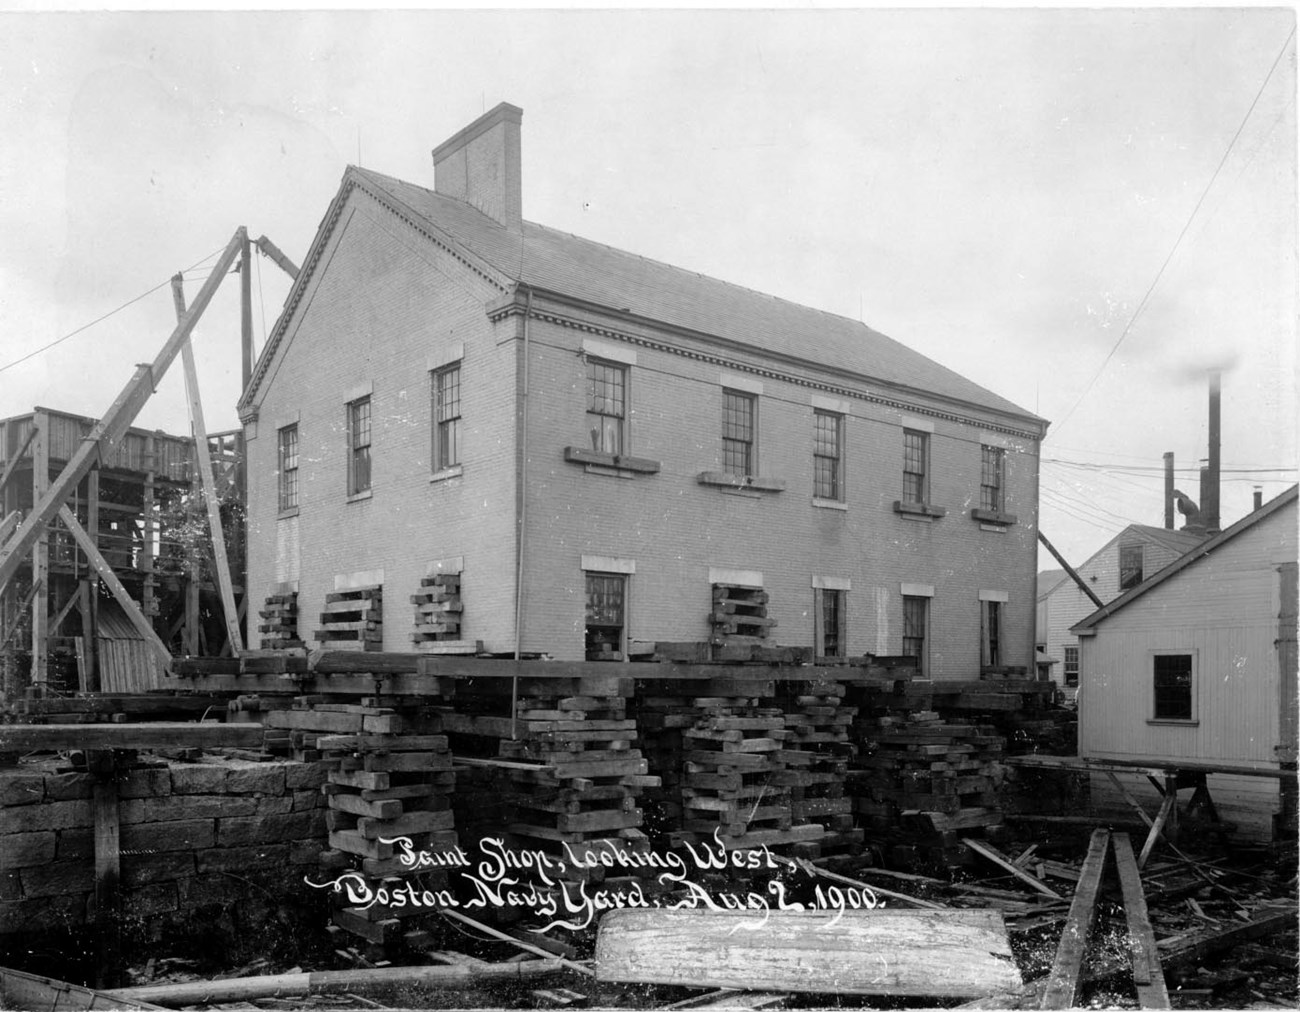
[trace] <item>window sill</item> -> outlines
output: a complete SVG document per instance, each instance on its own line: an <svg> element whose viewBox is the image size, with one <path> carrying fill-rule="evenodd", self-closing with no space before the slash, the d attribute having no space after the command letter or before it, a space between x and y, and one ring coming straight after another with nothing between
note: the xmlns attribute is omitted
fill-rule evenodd
<svg viewBox="0 0 1300 1012"><path fill-rule="evenodd" d="M697 474L697 484L718 487L725 490L729 489L760 492L779 492L785 490L785 482L779 479L752 475L738 475L715 471L704 471Z"/></svg>
<svg viewBox="0 0 1300 1012"><path fill-rule="evenodd" d="M439 482L462 476L463 472L463 465L458 464L453 466L433 472L430 476L429 482Z"/></svg>
<svg viewBox="0 0 1300 1012"><path fill-rule="evenodd" d="M297 517L300 511L300 507L294 506L281 511L277 515L277 519L279 520Z"/></svg>
<svg viewBox="0 0 1300 1012"><path fill-rule="evenodd" d="M899 501L893 501L893 511L907 518L922 518L931 519L944 517L947 512L945 508L933 506L929 504Z"/></svg>
<svg viewBox="0 0 1300 1012"><path fill-rule="evenodd" d="M848 506L846 502L836 500L814 497L811 502L813 507L823 509L827 509L847 512Z"/></svg>
<svg viewBox="0 0 1300 1012"><path fill-rule="evenodd" d="M1011 514L981 509L971 509L970 515L972 519L982 524L995 525L999 527L1011 526L1017 523L1017 517Z"/></svg>
<svg viewBox="0 0 1300 1012"><path fill-rule="evenodd" d="M569 446L564 448L564 461L629 472L636 474L657 474L661 468L660 462L648 459L590 450L573 446Z"/></svg>
<svg viewBox="0 0 1300 1012"><path fill-rule="evenodd" d="M1157 719L1154 718L1146 720L1146 724L1153 726L1168 726L1197 727L1200 723L1198 719L1169 719L1171 718Z"/></svg>
<svg viewBox="0 0 1300 1012"><path fill-rule="evenodd" d="M350 503L364 501L371 499L373 494L373 489L366 489L366 490L348 495L346 502Z"/></svg>

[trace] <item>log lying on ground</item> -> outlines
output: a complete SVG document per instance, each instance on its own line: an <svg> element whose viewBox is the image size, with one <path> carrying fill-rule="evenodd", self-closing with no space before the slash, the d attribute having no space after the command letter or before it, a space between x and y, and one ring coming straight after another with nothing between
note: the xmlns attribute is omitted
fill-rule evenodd
<svg viewBox="0 0 1300 1012"><path fill-rule="evenodd" d="M114 998L150 1002L156 1005L175 1007L203 1003L234 1002L273 997L287 998L326 993L359 992L397 986L416 985L429 988L461 988L485 982L529 978L562 972L564 968L561 960L539 959L505 963L394 967L367 969L292 973L252 977L181 982L117 989L105 992Z"/></svg>
<svg viewBox="0 0 1300 1012"><path fill-rule="evenodd" d="M621 909L608 911L601 920L596 947L597 980L808 993L878 994L948 997L971 997L1017 989L1021 985L1001 913L989 910L849 910L840 915L833 911L759 911Z"/></svg>

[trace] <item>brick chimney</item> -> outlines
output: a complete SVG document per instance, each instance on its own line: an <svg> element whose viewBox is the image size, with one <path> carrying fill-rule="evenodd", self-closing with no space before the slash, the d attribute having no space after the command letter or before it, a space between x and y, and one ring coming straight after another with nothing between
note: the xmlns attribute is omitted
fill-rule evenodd
<svg viewBox="0 0 1300 1012"><path fill-rule="evenodd" d="M502 102L432 150L436 192L467 203L507 227L517 231L522 229L521 172L521 108Z"/></svg>

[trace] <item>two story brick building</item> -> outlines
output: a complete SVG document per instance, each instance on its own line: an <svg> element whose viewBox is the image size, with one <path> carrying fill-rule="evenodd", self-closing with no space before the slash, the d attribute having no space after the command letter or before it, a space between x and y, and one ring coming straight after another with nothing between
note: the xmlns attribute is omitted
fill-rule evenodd
<svg viewBox="0 0 1300 1012"><path fill-rule="evenodd" d="M981 667L1032 665L1039 449L1044 421L946 368L861 324L523 221L521 209L520 109L502 103L434 150L434 189L349 166L239 405L248 440L250 608L297 593L297 636L310 645L328 637L320 629L341 593L372 594L359 636L387 650L466 650L619 659L641 643L746 634L787 645L814 646L820 656L915 653L931 677L972 677Z"/></svg>

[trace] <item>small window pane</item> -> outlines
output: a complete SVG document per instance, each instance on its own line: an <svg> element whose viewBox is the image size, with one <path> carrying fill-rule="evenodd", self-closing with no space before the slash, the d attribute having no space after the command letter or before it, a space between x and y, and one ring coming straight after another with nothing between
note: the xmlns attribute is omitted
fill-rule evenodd
<svg viewBox="0 0 1300 1012"><path fill-rule="evenodd" d="M1192 658L1190 654L1158 655L1153 658L1155 704L1154 715L1156 719L1192 720Z"/></svg>

